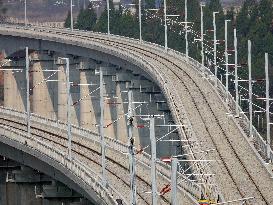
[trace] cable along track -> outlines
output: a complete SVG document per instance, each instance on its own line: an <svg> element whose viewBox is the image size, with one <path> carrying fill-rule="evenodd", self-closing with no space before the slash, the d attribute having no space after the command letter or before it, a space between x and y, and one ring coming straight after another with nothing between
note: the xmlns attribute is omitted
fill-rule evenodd
<svg viewBox="0 0 273 205"><path fill-rule="evenodd" d="M90 162L93 163L92 169L101 169L100 160L100 153L88 147L81 142L78 142L72 139L72 154L76 156L80 160L85 163L89 164ZM32 130L31 134L43 141L48 143L52 143L52 146L56 146L56 148L61 149L65 152L67 148L66 143L67 139L54 133L47 131L45 131L39 128L31 126L31 130ZM129 181L125 179L125 176L129 174L129 170L121 164L114 161L110 158L106 156L107 164L106 169L109 174L113 175L116 179L120 180L124 184L125 184L128 190L130 189ZM138 176L137 175L138 190L137 194L138 198L138 202L141 204L150 204L150 199L149 195L145 194L143 190L149 191L151 188L149 184L145 180ZM0 116L0 125L4 125L26 133L26 124L22 123L12 120L6 119ZM124 178L120 178L115 171L123 172L122 176L124 176ZM163 201L168 202L164 197L160 197ZM16 126L12 126L11 124L15 124L21 127ZM42 138L40 134L44 134ZM128 191L127 197L130 195ZM92 154L92 159L90 155L90 154ZM118 165L118 167L114 166ZM142 192L139 191L142 190Z"/></svg>
<svg viewBox="0 0 273 205"><path fill-rule="evenodd" d="M125 47L126 48L137 53L141 53L145 57L155 62L159 62L163 67L168 68L165 72L169 73L170 70L179 80L180 84L176 83L174 85L178 88L182 83L185 89L185 90L190 97L191 101L198 113L207 133L209 136L216 150L218 155L233 183L236 187L238 193L233 193L228 198L236 196L240 198L255 197L255 202L261 204L270 204L264 196L259 187L244 164L236 151L227 135L225 130L222 126L214 111L200 87L191 77L190 75L173 62L168 59L162 55L159 55L148 50L143 49L136 46L130 45L120 42L116 43L104 38L96 38L92 37L73 34L72 36L77 38L97 40L101 43L106 43L119 49L126 51ZM221 136L221 140L222 140L220 144L225 142L225 148L223 149L219 149L219 143L216 138L213 134L218 135L217 137ZM214 125L217 125L217 130L216 127L211 128L210 121L214 121ZM196 97L197 96L201 97L197 100L203 101L205 103L197 102ZM222 152L225 149L230 149L231 152ZM204 116L204 110L208 110L206 112L208 116ZM183 72L183 75L175 70L176 69ZM61 33L70 36L72 35L69 33ZM230 185L229 182L226 182L226 186ZM238 161L234 161L235 157ZM206 104L206 109L203 108ZM249 196L248 193L253 193ZM176 67L174 70L172 66ZM162 62L163 58L165 62ZM183 92L182 95L186 95ZM239 173L238 172L239 169L241 169ZM231 159L233 162L230 163ZM244 174L244 177L241 176Z"/></svg>
<svg viewBox="0 0 273 205"><path fill-rule="evenodd" d="M171 73L179 80L180 84L176 83L175 86L180 89L182 84L190 99L189 102L194 105L195 111L191 110L187 110L189 115L192 112L197 112L203 126L203 130L199 133L206 133L209 137L212 144L216 149L218 157L222 162L224 167L229 174L231 179L237 188L238 193L232 193L235 195L230 195L226 198L234 199L233 197L238 194L242 197L250 197L246 194L254 187L257 191L253 193L257 200L261 199L262 201L256 201L256 203L263 204L269 204L270 199L267 202L268 194L266 198L260 189L261 183L257 183L257 178L259 181L259 176L255 176L254 180L252 176L255 172L249 170L249 165L247 168L244 161L241 157L241 152L236 151L233 140L230 135L234 132L238 134L238 128L230 126L235 122L228 123L228 127L231 132L227 132L222 126L223 122L219 120L219 114L214 110L215 106L210 103L211 99L204 94L204 87L197 84L204 83L205 79L201 80L203 82L198 82L198 79L192 79L189 70L180 68L181 66L181 61L176 63L177 59L171 56L166 54L154 53L150 51L148 45L146 49L119 41L115 42L105 38L91 37L91 36L60 32L51 32L52 34L63 35L83 40L88 40L97 41L97 43L109 45L126 52L134 52L138 54L142 54L147 60L152 60L157 63L161 64L167 73ZM219 144L218 140L224 140L226 147L218 148ZM247 181L241 180L238 176L243 173L247 177ZM222 102L216 97L215 99L220 102L219 107L223 110ZM193 114L191 120L195 122L200 122L200 120L193 119ZM215 127L211 128L211 122L213 119ZM232 152L224 153L224 149L228 149ZM197 100L196 96L193 96L193 93L202 98ZM243 172L241 173L235 172L240 168ZM202 141L201 136L198 134L199 140ZM230 182L226 181L226 186L228 186ZM204 86L207 86L208 82L205 82ZM180 92L182 96L186 93ZM190 81L192 85L190 86L188 81ZM238 138L242 138L242 136L238 136ZM195 123L192 123L194 128ZM165 62L158 62L163 60ZM201 101L205 102L203 105ZM223 188L224 184L220 186ZM226 114L223 111L222 114ZM232 163L236 163L236 165Z"/></svg>

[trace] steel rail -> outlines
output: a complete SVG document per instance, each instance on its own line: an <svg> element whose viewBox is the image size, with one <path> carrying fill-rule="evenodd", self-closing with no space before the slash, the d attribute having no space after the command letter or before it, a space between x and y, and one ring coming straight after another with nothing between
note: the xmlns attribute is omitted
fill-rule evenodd
<svg viewBox="0 0 273 205"><path fill-rule="evenodd" d="M81 36L76 35L73 37L81 38ZM195 68L198 68L198 64L197 67L195 64ZM206 71L207 73L211 73L207 70ZM169 54L165 55L167 56L171 55ZM179 58L181 58L181 53L180 56ZM72 36L74 35L69 35L71 36ZM70 34L66 34L68 35ZM52 33L52 32L51 31L51 33ZM120 43L119 42L119 44L120 44ZM113 45L112 44L112 46L113 46ZM128 46L128 45L127 44L127 46ZM161 49L161 51L162 51L162 50ZM193 63L194 63L194 62L193 61ZM207 76L208 76L208 75L207 74ZM209 80L210 80L210 79L209 78Z"/></svg>

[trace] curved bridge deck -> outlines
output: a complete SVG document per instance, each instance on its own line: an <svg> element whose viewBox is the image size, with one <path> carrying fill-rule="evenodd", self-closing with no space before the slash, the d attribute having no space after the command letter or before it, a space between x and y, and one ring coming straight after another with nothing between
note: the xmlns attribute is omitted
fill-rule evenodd
<svg viewBox="0 0 273 205"><path fill-rule="evenodd" d="M261 155L258 154L247 135L247 120L245 116L239 121L226 114L233 112L233 107L234 103L231 96L228 108L222 98L224 95L222 86L219 81L217 91L212 84L213 77L209 71L190 59L187 60L184 56L171 50L167 52L162 48L152 44L141 44L136 41L128 39L100 34L81 32L72 32L64 30L33 27L24 29L19 27L9 26L4 26L0 28L1 38L6 39L13 35L13 40L18 39L17 43L22 47L29 43L35 50L41 45L49 50L52 49L63 50L70 49L72 53L80 53L88 56L93 55L99 60L115 63L121 66L127 65L145 71L160 86L167 100L174 119L177 124L184 125L179 130L181 138L198 142L192 145L189 152L196 153L201 150L214 149L214 151L207 154L206 159L216 160L211 165L207 165L212 173L215 173L215 183L217 183L218 190L226 201L231 200L249 197L255 197L247 204L270 204L273 200L272 190L273 182L271 178L272 174L265 165L262 159L264 153L264 142L256 132L253 145L262 149ZM95 164L91 167L97 167L96 162L85 158L89 151L86 148L81 150L82 153L75 153L82 160L89 160L88 162ZM123 154L115 152L115 156L119 156L123 159L120 163L124 169L126 160ZM146 183L141 183L139 193L148 187L149 179L145 179ZM145 194L138 194L143 202L150 200ZM55 143L60 142L59 149L62 150L62 140L57 137ZM197 154L190 156L194 159L200 159L201 155ZM94 143L94 151L99 152L99 146ZM79 146L75 144L73 149L78 150ZM114 178L115 173L111 173L109 169L109 173ZM162 203L169 203L166 201L162 198ZM59 132L53 134L62 136ZM82 138L75 138L81 142ZM166 180L163 176L162 183ZM127 152L125 146L123 152ZM111 145L109 150L114 149ZM149 164L146 160L145 166ZM82 48L83 52L79 52ZM110 160L118 160L118 158Z"/></svg>
<svg viewBox="0 0 273 205"><path fill-rule="evenodd" d="M78 177L82 179L88 185L92 187L103 199L106 197L106 204L114 204L114 199L123 198L123 203L128 204L130 193L128 162L128 147L125 145L111 138L106 137L107 147L106 155L107 159L107 178L109 186L106 191L99 182L101 182L100 139L98 134L78 127L74 125L72 130L73 136L72 149L73 159L71 162L67 157L67 145L66 126L63 122L58 122L35 115L32 116L32 129L31 138L27 137L26 114L17 111L4 108L0 108L1 112L0 117L1 136L0 141L3 142L3 137L19 142L22 146L29 146L62 164ZM143 204L151 204L151 196L145 192L150 192L151 188L150 174L150 157L145 153L137 158L137 185L138 203ZM192 196L198 197L199 193L199 189L189 181L185 180L179 187L179 196L186 204L197 203ZM162 187L166 184L170 183L170 167L159 161L157 168L159 172L157 177L158 179L158 186ZM160 204L169 204L170 198L169 193L160 198Z"/></svg>

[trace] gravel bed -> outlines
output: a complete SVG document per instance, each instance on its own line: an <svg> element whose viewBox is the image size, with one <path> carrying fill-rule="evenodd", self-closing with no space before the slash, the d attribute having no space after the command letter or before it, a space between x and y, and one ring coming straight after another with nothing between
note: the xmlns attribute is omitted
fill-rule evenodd
<svg viewBox="0 0 273 205"><path fill-rule="evenodd" d="M243 132L238 128L238 123L225 114L230 111L226 108L224 103L208 81L204 78L191 66L177 58L155 49L150 53L151 46L144 45L140 47L146 49L146 51L139 49L137 45L134 47L130 44L120 46L117 39L107 42L110 39L89 41L76 35L73 37L63 37L63 39L72 40L79 45L85 44L90 46L99 44L107 50L111 46L113 53L122 52L129 54L135 54L143 58L137 61L145 60L154 66L153 68L158 70L166 78L166 82L172 82L172 86L173 92L177 92L179 99L173 99L175 105L172 109L182 113L182 105L186 109L187 115L196 134L200 145L203 150L215 148L216 150L207 154L206 159L213 159L216 161L211 163L212 170L216 175L216 181L221 192L226 200L232 200L244 197L255 197L255 200L249 201L248 204L269 204L273 199L273 182L268 172L259 159L246 139ZM146 68L151 73L157 73L150 68ZM175 119L183 121L182 116L181 119ZM170 95L165 97L169 99ZM156 79L158 77L152 76Z"/></svg>

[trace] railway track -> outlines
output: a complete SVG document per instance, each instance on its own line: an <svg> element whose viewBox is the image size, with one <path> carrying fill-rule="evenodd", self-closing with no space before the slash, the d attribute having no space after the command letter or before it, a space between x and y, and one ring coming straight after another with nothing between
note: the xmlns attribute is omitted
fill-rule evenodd
<svg viewBox="0 0 273 205"><path fill-rule="evenodd" d="M258 186L251 175L248 171L232 145L214 112L201 89L193 79L182 69L172 63L175 66L186 75L182 75L173 69L173 72L180 81L178 83L183 84L187 93L191 97L191 101L201 117L202 122L205 126L206 131L211 139L220 159L228 173L231 179L239 193L238 198L245 198L249 197L246 193L252 192L256 199L255 201L261 204L265 201L265 204L270 204L267 200L263 195ZM227 143L226 150L228 145L234 154L233 159L235 158L239 161L235 174L234 172L228 163L225 162L224 158L225 152L223 155L217 147L216 141L212 135L209 127L200 110L200 106L207 106L211 114L212 118L216 123L221 133L226 140ZM245 171L246 178L244 179L245 186L242 187L238 182L238 178L236 181L236 176L238 176L238 170L240 165L243 169L243 172L239 172L242 176ZM205 103L196 102L197 95L199 98L197 99L203 99ZM171 63L168 59L163 59L170 63ZM191 82L194 88L190 88ZM198 88L195 92L191 92L196 88ZM232 196L237 196L234 192ZM262 201L259 200L260 197ZM172 68L168 66L170 69ZM185 95L185 93L182 94ZM216 127L213 128L216 129ZM249 182L246 181L249 180Z"/></svg>
<svg viewBox="0 0 273 205"><path fill-rule="evenodd" d="M246 198L250 196L246 194L252 189L253 193L256 191L257 192L259 196L254 197L256 198L261 197L265 204L269 204L269 203L263 195L261 191L256 183L253 178L248 171L232 145L229 139L214 113L207 100L203 93L202 93L200 89L199 88L200 93L203 97L203 100L206 102L201 104L202 108L200 108L200 101L198 102L196 101L194 96L193 95L189 90L187 85L185 85L189 95L192 99L194 106L199 114L200 118L204 125L206 131L214 145L213 148L215 148L219 157L232 181L236 187L236 190L237 188L239 194L238 198ZM222 153L220 149L219 149L215 138L211 134L210 126L208 126L205 122L207 117L203 117L202 112L203 106L207 106L207 109L211 110L210 111L211 115L209 116L213 117L209 119L212 121L215 121L221 133L217 133L220 135L221 134L221 138L226 140L226 144L225 149L227 150L230 148L232 151L232 159L237 159L238 161L239 166L237 166L233 164L232 167L236 167L236 171L234 172L234 168L230 168L230 164L227 163L225 159L225 155L230 154L231 156L231 153ZM243 174L244 171L246 176L247 175L245 179L245 186L242 187L241 185L236 178L238 175L238 170L240 169L240 165L243 169L243 172L239 171L240 175L244 175ZM178 78L183 82L183 81L178 74ZM234 192L234 196L238 195ZM212 128L216 130L216 127ZM246 202L246 204L251 204L247 202ZM220 165L219 161L217 164ZM198 85L195 86L199 87Z"/></svg>
<svg viewBox="0 0 273 205"><path fill-rule="evenodd" d="M96 150L92 149L80 141L72 140L72 154L83 162L86 163L99 173L101 171L100 158L100 153ZM113 184L115 180L119 180L123 183L120 183L120 188L124 183L126 185L125 196L130 196L130 184L128 179L129 175L129 171L128 168L121 164L116 162L112 159L106 156L107 164L106 168L109 182ZM58 149L64 150L62 152L67 152L67 145L66 147L67 140L64 136L38 128L35 126L31 126L31 135L37 137L41 140L50 143ZM144 179L138 176L137 177L137 186L138 204L151 204L151 199L150 195L145 193L150 191L151 187L149 183ZM26 124L13 120L7 119L3 117L0 117L0 125L4 125L19 131L22 132L27 133L27 129ZM164 196L160 196L160 204L169 204L170 202ZM131 200L127 198L127 201Z"/></svg>
<svg viewBox="0 0 273 205"><path fill-rule="evenodd" d="M150 51L151 47L149 46L141 46L124 43L124 41L113 41L109 39L100 37L78 34L74 34L58 30L55 33L53 28L50 33L54 35L64 35L70 38L76 38L86 41L90 41L108 45L120 50L134 52L141 55L151 61L167 75L171 75L175 77L173 80L179 80L174 84L181 96L188 95L188 97L183 97L183 102L190 105L184 105L189 109L187 110L194 128L196 128L200 141L203 141L203 145L210 145L216 149L216 155L215 153L208 155L212 158L216 156L221 162L217 166L221 167L216 169L216 173L224 178L227 173L230 179L219 179L221 186L221 190L229 191L227 190L230 189L236 192L225 194L225 198L235 199L231 197L249 197L248 193L253 194L256 198L255 202L259 204L268 204L271 199L268 195L264 196L265 190L260 188L261 183L266 183L263 178L262 182L259 182L259 174L264 173L259 170L266 169L257 164L257 174L255 171L251 171L242 157L242 154L234 144L236 143L232 134L236 134L238 138L242 138L242 134L235 126L233 121L226 123L221 120L228 117L219 117L220 114L224 116L226 112L222 102L213 95L214 90L208 89L208 82L204 82L205 78L200 81L200 77L192 77L194 71L191 71L187 68L181 68L181 66L185 67L185 63L183 66L178 60L171 56L166 54L154 53ZM205 95L208 93L213 96L214 99L222 104L218 104L220 111L216 111L215 107L216 107L210 98ZM270 191L271 179L270 182L266 184ZM245 176L238 176L238 170L241 170L240 174ZM226 189L224 188L225 184L230 188ZM205 140L200 136L206 136ZM236 186L232 188L231 183ZM221 176L221 170L223 173Z"/></svg>
<svg viewBox="0 0 273 205"><path fill-rule="evenodd" d="M173 64L180 71L178 72L170 66L167 67L172 70L175 75L179 80L180 85L175 87L181 88L180 84L183 84L187 93L190 97L193 104L197 111L214 146L213 146L216 150L220 159L237 189L239 193L238 198L246 198L250 196L246 194L252 193L249 195L255 197L255 202L259 204L270 204L261 191L259 187L251 175L238 155L229 138L218 119L210 105L206 97L200 88L200 87L184 70L180 68L169 60L167 59L163 59L169 62L169 64ZM219 150L216 140L211 133L209 124L207 122L215 121L218 127L213 127L215 133L218 128L221 135L221 138L226 140L225 147L226 151L229 147L233 152L228 152L233 154L230 158L239 160L236 166L234 163L231 165L227 163L223 156L228 153L221 153L221 150ZM203 115L202 109L204 110L205 105L209 111L210 117L205 118ZM244 185L243 187L238 178L238 170L240 170L241 165L240 178L244 175ZM181 93L181 95L185 95L185 92ZM232 196L237 196L234 192ZM156 59L162 59L161 57ZM182 71L184 75L181 74ZM192 84L194 86L189 86ZM247 202L246 202L248 204L252 204ZM236 170L233 168L236 167ZM223 141L220 143L224 143Z"/></svg>
<svg viewBox="0 0 273 205"><path fill-rule="evenodd" d="M136 46L126 44L121 42L115 43L112 42L108 45L115 46L120 49L127 48L132 51L133 50L144 55L149 58L159 62L164 66L169 68L179 80L181 86L182 83L191 99L191 103L193 103L205 127L205 129L211 140L213 144L213 146L216 150L220 159L224 166L227 172L230 177L232 182L236 187L238 194L233 193L233 197L238 195L238 198L245 198L250 197L247 193L253 193L250 195L255 197L255 202L261 204L269 204L268 200L265 197L262 193L259 187L245 166L229 139L224 129L218 119L206 97L200 88L194 80L186 72L173 62L166 58L162 56L143 49ZM200 108L200 103L195 100L197 95L201 99L205 102L202 106L206 105L211 117L211 120L214 120L217 127L212 128L218 131L218 134L222 135L221 138L226 140L225 147L228 147L232 150L228 154L233 160L237 158L237 165L231 164L226 162L225 156L228 153L224 153L219 150L217 143L215 139L211 134L211 129L206 120L203 116L202 110ZM238 170L241 168L240 176L241 175L245 174L244 183L243 187L238 176ZM176 67L179 71L183 71L184 75L178 74L176 70L167 65L172 65ZM95 40L103 41L103 43L111 41L99 38ZM192 88L189 87L190 81L193 85ZM85 38L91 38L84 36L80 36L80 38L84 37ZM78 35L74 35L74 37L79 37ZM163 58L166 62L162 62ZM234 167L236 167L235 173L234 171ZM249 201L245 203L250 204ZM230 156L231 152L233 156ZM215 134L217 131L214 131ZM195 90L195 92L191 91Z"/></svg>
<svg viewBox="0 0 273 205"><path fill-rule="evenodd" d="M218 153L220 159L223 164L236 187L240 195L239 198L245 198L250 197L245 194L251 190L252 188L252 192L256 199L259 204L262 202L257 199L260 197L265 204L270 204L267 200L263 195L261 191L253 178L236 152L223 128L206 98L199 85L182 69L167 59L163 59L176 66L178 70L183 72L186 75L182 75L173 69L172 70L176 77L180 80L179 83L184 85L188 95L190 96L191 100L199 114L207 132L211 139L213 143L214 147ZM210 133L209 129L210 129L206 122L207 122L202 115L202 111L200 111L200 104L202 108L205 104L210 112L212 117L211 120L214 119L218 127L226 141L228 145L234 154L233 159L235 158L238 159L239 164L243 169L251 183L247 183L245 178L245 187L240 187L240 184L235 180L237 174L238 176L238 171L239 167L236 165L236 173L230 169L228 164L225 161L223 155L217 147L216 141ZM203 99L205 103L200 102L196 102L197 97L198 95L198 99ZM193 88L189 88L191 83L194 85ZM255 196L255 192L257 190L258 196ZM195 89L199 92L191 92ZM170 68L171 70L171 66L167 66ZM240 174L244 174L241 171ZM185 95L185 93L182 94Z"/></svg>

